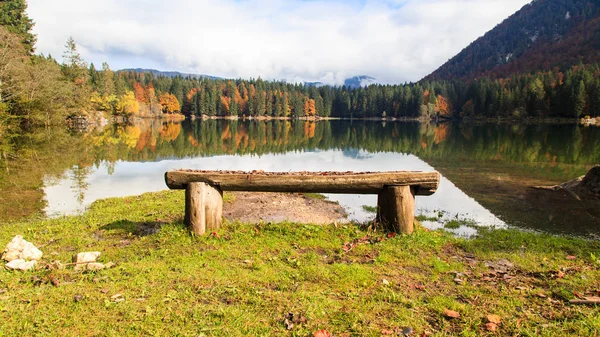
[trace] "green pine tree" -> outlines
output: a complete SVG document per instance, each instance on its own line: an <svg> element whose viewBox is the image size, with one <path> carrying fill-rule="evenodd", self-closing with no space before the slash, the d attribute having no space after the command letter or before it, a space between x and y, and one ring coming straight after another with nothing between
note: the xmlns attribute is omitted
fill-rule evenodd
<svg viewBox="0 0 600 337"><path fill-rule="evenodd" d="M34 50L34 46L37 39L35 34L31 33L34 23L28 16L26 12L27 4L25 0L0 0L0 26L3 26L13 33L17 34L22 39L21 41L26 50L29 54L33 54Z"/></svg>

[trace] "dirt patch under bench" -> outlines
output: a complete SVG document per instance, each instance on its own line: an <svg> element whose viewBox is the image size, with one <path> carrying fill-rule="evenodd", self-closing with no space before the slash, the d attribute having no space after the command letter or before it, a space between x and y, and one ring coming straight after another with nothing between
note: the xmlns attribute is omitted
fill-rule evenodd
<svg viewBox="0 0 600 337"><path fill-rule="evenodd" d="M257 222L261 221L270 222L275 222L288 221L293 222L318 224L343 223L348 222L347 215L343 207L337 203L324 199L317 198L298 193L273 193L251 192L232 192L233 197L233 201L224 203L223 213L225 218L229 220L238 220L244 222Z"/></svg>

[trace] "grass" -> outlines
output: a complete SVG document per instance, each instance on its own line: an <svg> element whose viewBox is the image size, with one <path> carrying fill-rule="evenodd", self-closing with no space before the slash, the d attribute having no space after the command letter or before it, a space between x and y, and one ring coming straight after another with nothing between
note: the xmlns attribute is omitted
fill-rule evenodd
<svg viewBox="0 0 600 337"><path fill-rule="evenodd" d="M214 234L201 237L191 236L183 225L183 191L168 191L127 198L98 201L82 216L32 222L5 224L0 232L0 243L5 244L17 233L41 247L45 255L40 267L31 273L0 271L0 335L88 336L311 336L314 331L325 328L336 336L380 336L382 331L411 326L415 335L452 336L510 335L529 336L600 336L600 307L574 306L565 301L580 294L595 295L600 287L600 266L591 258L600 254L599 242L506 230L483 231L473 240L456 238L442 231L428 231L418 226L414 235L389 237L384 233L362 229L352 225L257 224L227 223ZM115 268L93 272L77 272L69 267L58 270L42 268L54 260L70 262L71 256L82 251L102 251L101 262L116 262ZM486 314L498 314L502 319L497 333L486 332L484 323ZM508 259L514 266L503 275L488 266ZM462 317L449 320L443 316L444 309L456 310ZM294 327L287 331L284 319L292 312ZM465 282L456 282L457 272Z"/></svg>
<svg viewBox="0 0 600 337"><path fill-rule="evenodd" d="M372 213L376 213L377 211L377 207L374 206L364 205L361 207L367 212Z"/></svg>
<svg viewBox="0 0 600 337"><path fill-rule="evenodd" d="M328 198L324 195L320 193L301 193L303 196L309 199L324 200Z"/></svg>
<svg viewBox="0 0 600 337"><path fill-rule="evenodd" d="M224 192L223 195L223 202L226 203L233 203L235 201L236 197L233 193L229 192Z"/></svg>
<svg viewBox="0 0 600 337"><path fill-rule="evenodd" d="M416 220L421 222L426 221L436 222L440 219L438 217L434 217L423 215L418 215L416 218Z"/></svg>

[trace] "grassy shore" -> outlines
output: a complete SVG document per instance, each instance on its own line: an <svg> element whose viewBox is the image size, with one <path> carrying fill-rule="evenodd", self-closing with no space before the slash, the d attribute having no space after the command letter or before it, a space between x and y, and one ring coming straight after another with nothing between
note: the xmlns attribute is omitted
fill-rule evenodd
<svg viewBox="0 0 600 337"><path fill-rule="evenodd" d="M600 307L570 305L568 300L580 296L600 295L600 266L594 257L600 255L599 242L512 231L481 231L478 237L468 240L453 237L442 231L431 232L419 227L413 236L393 236L352 225L256 224L227 223L218 232L202 237L191 236L183 225L183 192L169 191L121 199L110 199L97 202L82 216L1 225L0 244L4 245L15 235L20 234L41 248L45 255L37 270L30 272L0 271L0 335L101 336L312 336L313 332L324 328L335 336L378 336L395 334L408 327L413 328L412 336L596 336L600 335ZM101 251L100 261L117 263L114 268L93 272L78 272L69 267L56 270L45 266L55 260L70 262L72 255L82 251ZM495 333L485 327L487 314L499 315L501 321ZM446 309L460 313L460 318L446 318Z"/></svg>

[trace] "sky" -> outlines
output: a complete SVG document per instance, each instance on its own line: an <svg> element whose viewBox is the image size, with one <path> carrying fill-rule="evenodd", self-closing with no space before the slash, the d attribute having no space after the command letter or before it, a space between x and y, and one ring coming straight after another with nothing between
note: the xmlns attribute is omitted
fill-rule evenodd
<svg viewBox="0 0 600 337"><path fill-rule="evenodd" d="M292 82L319 81L333 85L342 84L345 78L360 75L372 76L380 83L401 83L419 80L436 69L476 39L527 4L529 0L227 0L29 0L28 14L35 22L34 32L39 36L35 51L61 59L68 36L73 37L82 56L98 68L107 61L112 69L145 68L210 75L228 78L259 78Z"/></svg>

